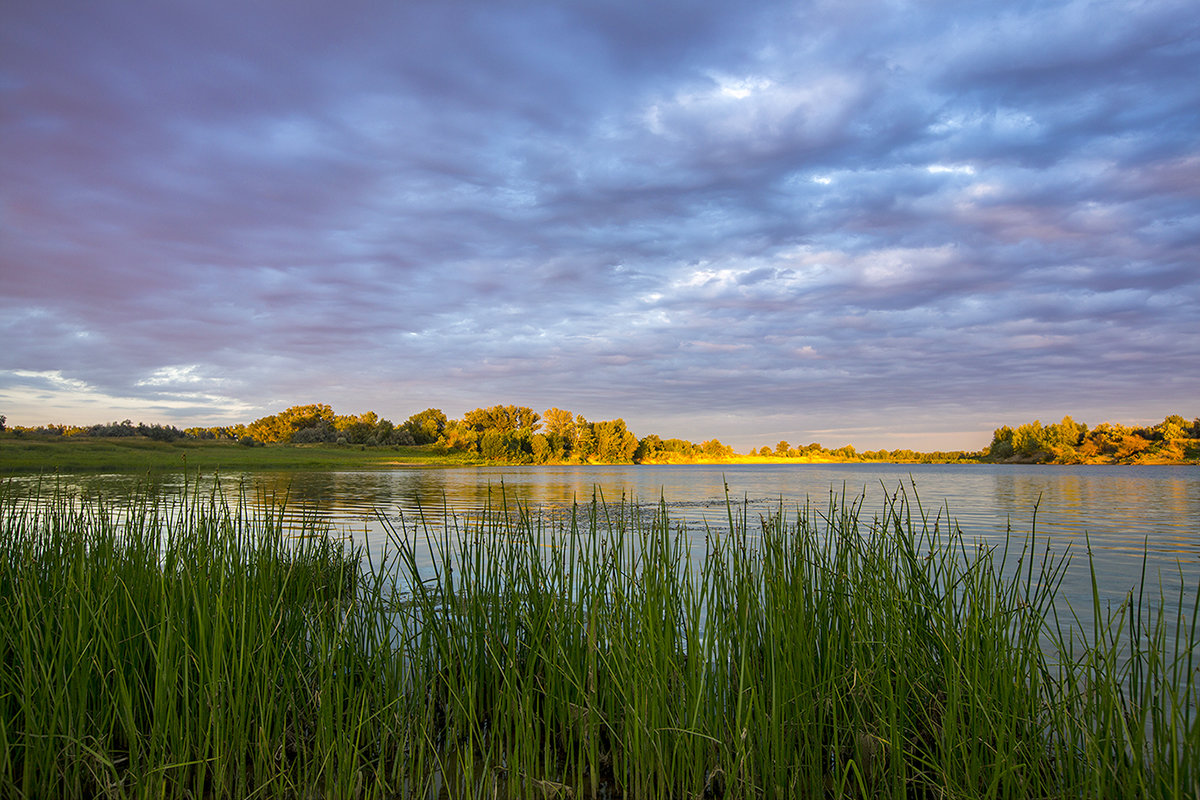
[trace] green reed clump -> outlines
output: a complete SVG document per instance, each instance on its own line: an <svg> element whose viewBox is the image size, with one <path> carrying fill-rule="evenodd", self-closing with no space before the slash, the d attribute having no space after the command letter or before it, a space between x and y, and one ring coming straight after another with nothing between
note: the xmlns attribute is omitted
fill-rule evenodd
<svg viewBox="0 0 1200 800"><path fill-rule="evenodd" d="M123 505L76 502L62 496L25 504L0 491L0 796L117 797L295 796L301 787L336 787L365 758L387 744L366 731L359 707L338 705L340 688L354 677L356 702L364 707L396 697L392 674L369 662L364 652L379 614L356 556L313 523L288 532L280 509L231 507L213 496L165 502L144 495Z"/></svg>
<svg viewBox="0 0 1200 800"><path fill-rule="evenodd" d="M449 514L420 531L394 527L380 561L336 541L315 517L289 531L281 506L231 505L195 491L183 500L132 499L124 508L52 498L24 504L0 488L0 796L125 797L836 797L1184 797L1198 794L1200 740L1196 710L1200 609L1147 580L1121 605L1079 619L1057 613L1054 599L1067 562L1031 538L1013 552L973 546L940 516L930 519L897 492L868 520L860 497L751 520L733 504L721 528L688 532L658 510L596 500L559 519L501 506L462 523Z"/></svg>
<svg viewBox="0 0 1200 800"><path fill-rule="evenodd" d="M522 511L488 514L432 548L438 576L429 584L414 583L413 614L424 622L415 685L425 686L435 725L430 736L451 796L711 797L722 796L811 797L1194 797L1200 775L1196 702L1197 608L1178 605L1170 615L1139 599L1092 621L1093 639L1080 642L1084 624L1059 625L1054 599L1067 562L1031 537L1018 552L971 545L941 516L929 520L900 493L868 522L858 500L750 521L730 508L727 528L698 535L671 526L663 508L648 517L630 506L591 505L557 526ZM396 538L409 576L418 576L417 548Z"/></svg>

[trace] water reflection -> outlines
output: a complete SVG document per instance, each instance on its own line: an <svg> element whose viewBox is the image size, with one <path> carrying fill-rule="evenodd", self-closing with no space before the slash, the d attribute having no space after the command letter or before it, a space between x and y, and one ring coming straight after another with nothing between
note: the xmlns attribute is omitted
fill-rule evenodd
<svg viewBox="0 0 1200 800"><path fill-rule="evenodd" d="M1092 549L1103 598L1117 600L1140 579L1144 550L1151 573L1181 574L1194 592L1200 568L1200 467L1076 467L993 465L790 465L401 468L389 471L252 473L200 478L206 489L231 497L242 491L253 501L287 501L295 512L325 514L334 526L371 550L383 546L386 520L394 526L439 525L447 511L455 521L476 518L486 509L525 507L551 513L601 497L608 502L667 503L672 519L703 537L704 529L726 526L728 496L752 521L781 507L791 514L808 504L820 510L829 504L831 496L864 497L863 510L868 518L880 510L886 497L901 491L919 504L931 521L952 518L968 538L995 543L1010 530L1023 541L1035 523L1039 539L1049 538L1058 552L1070 545L1078 563L1087 543ZM120 498L145 487L145 477L126 475L80 475L54 479L14 478L8 486L27 493L56 480L58 489L78 497ZM1090 602L1090 580L1085 570L1075 569L1063 586L1069 600ZM167 494L185 491L183 476L159 478L153 490Z"/></svg>

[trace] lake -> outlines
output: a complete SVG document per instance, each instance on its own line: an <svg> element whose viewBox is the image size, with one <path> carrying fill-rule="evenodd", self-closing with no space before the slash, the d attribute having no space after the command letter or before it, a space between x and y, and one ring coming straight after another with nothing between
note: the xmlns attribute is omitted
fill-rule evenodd
<svg viewBox="0 0 1200 800"><path fill-rule="evenodd" d="M1090 541L1102 600L1119 601L1140 579L1144 551L1150 576L1161 572L1168 587L1177 585L1181 573L1193 598L1200 578L1200 466L919 465L861 464L801 465L734 465L400 468L382 471L251 473L220 476L221 490L232 495L242 485L251 496L288 497L290 505L326 514L336 529L370 549L380 548L385 538L380 513L394 525L413 529L422 514L437 524L445 507L459 521L476 516L486 505L516 504L553 512L591 501L594 491L608 501L630 501L653 505L665 500L672 518L702 538L707 527L727 528L726 496L745 507L751 521L781 507L791 514L808 503L823 510L832 494L863 498L863 515L868 521L899 488L919 500L929 518L954 519L969 540L1001 542L1010 526L1016 543L1023 542L1035 525L1039 541L1048 538L1055 552L1070 548L1075 557L1059 597L1081 610L1091 603L1084 547ZM59 478L64 489L81 496L117 497L135 490L146 478L134 475L72 475ZM182 476L162 478L161 488L169 493L183 488ZM39 478L13 478L13 485L32 488ZM200 480L211 487L211 476Z"/></svg>

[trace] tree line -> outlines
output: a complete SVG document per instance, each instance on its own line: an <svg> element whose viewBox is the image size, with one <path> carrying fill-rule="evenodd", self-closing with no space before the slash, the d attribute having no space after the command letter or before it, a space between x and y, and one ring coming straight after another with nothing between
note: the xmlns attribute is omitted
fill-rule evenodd
<svg viewBox="0 0 1200 800"><path fill-rule="evenodd" d="M638 439L622 418L594 421L555 406L540 414L525 406L503 405L475 408L458 419L449 418L441 409L429 408L417 413L401 423L394 423L371 412L355 415L337 415L329 405L294 406L282 412L255 420L242 430L212 429L196 432L196 436L232 437L257 443L328 443L370 446L400 446L429 445L434 452L467 454L489 461L513 464L578 463L664 463L733 456L733 449L715 439L697 444L681 439L665 439L652 435Z"/></svg>
<svg viewBox="0 0 1200 800"><path fill-rule="evenodd" d="M380 417L375 411L347 415L337 414L329 404L296 405L246 424L179 429L171 426L136 424L130 421L81 427L60 425L13 429L16 434L107 437L143 436L162 441L185 439L234 441L246 446L273 444L329 444L367 447L428 445L434 452L467 454L484 460L514 464L579 463L668 463L733 457L733 448L714 439L699 443L650 435L639 439L621 418L595 421L563 409L553 407L540 414L525 406L503 405L472 409L459 419L451 419L440 409L428 408L399 423Z"/></svg>
<svg viewBox="0 0 1200 800"><path fill-rule="evenodd" d="M86 426L50 425L31 427L17 426L5 427L6 417L0 414L0 432L11 431L14 435L31 434L45 436L84 436L104 438L114 438L142 436L158 441L170 442L189 437L186 432L173 426L157 424L150 425L140 422L134 426L131 420Z"/></svg>
<svg viewBox="0 0 1200 800"><path fill-rule="evenodd" d="M909 449L875 450L859 450L849 444L834 448L827 448L816 442L805 445L792 446L788 441L782 439L773 448L764 445L750 454L763 457L818 461L843 461L860 462L865 461L899 463L941 463L962 461L966 462L981 460L983 453L975 451L938 451L922 452Z"/></svg>
<svg viewBox="0 0 1200 800"><path fill-rule="evenodd" d="M1065 415L1060 423L1044 425L1038 420L1015 427L1003 426L994 431L992 441L986 452L988 459L994 461L1036 463L1149 463L1167 461L1184 461L1200 459L1200 417L1189 421L1179 415L1170 415L1154 426L1127 426L1105 422L1092 428Z"/></svg>
<svg viewBox="0 0 1200 800"><path fill-rule="evenodd" d="M461 454L493 462L515 464L655 463L659 464L725 460L735 456L733 448L713 438L699 443L652 434L638 438L621 418L595 421L554 406L540 414L525 406L499 405L474 409L454 420L438 408L428 408L397 424L373 412L339 415L327 404L296 405L246 424L178 429L172 426L125 421L87 426L52 425L36 427L7 426L11 435L114 437L141 436L166 443L186 439L234 441L250 447L271 444L325 444L367 447L427 446L435 452ZM1043 425L1040 421L995 429L990 446L978 452L893 450L859 451L851 445L827 449L817 442L794 446L786 441L752 450L749 455L765 458L815 461L961 462L968 461L1039 463L1143 463L1200 460L1200 417L1190 421L1172 414L1156 425L1137 427L1104 422L1092 428L1067 416L1059 423ZM0 432L6 431L6 418L0 414Z"/></svg>

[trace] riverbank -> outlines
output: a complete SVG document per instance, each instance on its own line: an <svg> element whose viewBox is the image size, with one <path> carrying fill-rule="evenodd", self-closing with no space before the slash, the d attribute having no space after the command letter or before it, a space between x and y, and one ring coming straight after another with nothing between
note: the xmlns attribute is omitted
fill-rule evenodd
<svg viewBox="0 0 1200 800"><path fill-rule="evenodd" d="M245 446L234 442L205 440L156 441L143 437L97 438L81 437L8 437L0 438L0 474L21 474L94 472L138 473L186 470L210 473L214 472L312 470L387 469L399 466L457 466L481 463L479 459L453 453L435 453L430 446L373 447L328 445L289 445Z"/></svg>
<svg viewBox="0 0 1200 800"><path fill-rule="evenodd" d="M100 472L136 473L177 471L183 469L205 472L384 469L418 466L502 466L473 454L444 450L432 445L368 447L357 445L311 444L280 444L249 446L227 441L199 440L155 441L145 437L40 437L7 435L0 439L0 475ZM652 463L722 464L785 463L844 463L846 459L815 454L796 458L781 458L750 455L737 455L719 458L660 459Z"/></svg>
<svg viewBox="0 0 1200 800"><path fill-rule="evenodd" d="M1200 733L1192 658L1200 648L1197 607L1180 607L1152 576L1121 605L1094 611L1088 628L1050 614L1063 563L1052 554L973 548L895 498L869 518L850 502L751 523L730 507L728 534L712 533L696 554L662 509L647 516L626 505L584 506L557 522L503 508L460 525L447 541L392 528L389 558L365 564L315 520L285 531L283 508L234 507L203 494L167 502L133 498L119 505L15 502L0 492L0 795L65 797L431 797L732 797L764 796L1193 797L1200 786Z"/></svg>
<svg viewBox="0 0 1200 800"><path fill-rule="evenodd" d="M409 446L377 446L322 444L277 444L248 446L230 441L184 439L166 443L139 436L105 438L20 435L0 434L0 475L106 472L121 473L161 473L182 470L216 472L312 470L366 470L421 466L509 466L504 462L489 461L475 454L446 450L433 445ZM821 464L1053 463L1170 465L1200 463L1197 458L1170 458L1157 454L1118 459L1109 457L1077 458L1070 462L1050 462L1046 459L1014 457L1002 460L988 459L977 453L917 453L901 458L882 453L845 453L821 450L794 456L736 454L718 457L690 456L662 456L649 460L645 464L770 465ZM549 462L543 466L571 465L575 462Z"/></svg>

